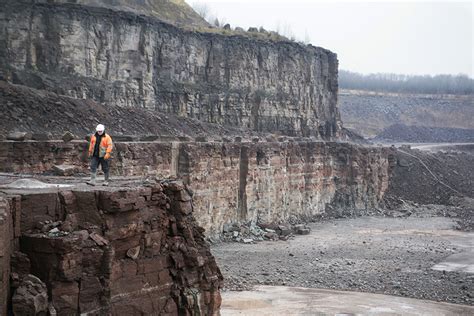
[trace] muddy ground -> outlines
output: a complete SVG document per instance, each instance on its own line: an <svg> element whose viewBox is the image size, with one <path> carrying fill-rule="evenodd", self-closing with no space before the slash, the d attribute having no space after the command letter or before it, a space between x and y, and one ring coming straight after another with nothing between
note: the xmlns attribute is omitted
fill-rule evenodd
<svg viewBox="0 0 474 316"><path fill-rule="evenodd" d="M474 274L432 270L433 266L452 254L469 251L473 256L472 247L473 233L459 231L454 229L457 225L453 219L442 217L417 217L411 216L406 218L364 217L348 219L337 219L311 224L312 232L308 235L295 237L287 241L266 241L253 244L223 243L213 246L212 251L225 278L225 290L238 290L251 289L255 284L278 285L358 291L395 295L455 303L474 305Z"/></svg>

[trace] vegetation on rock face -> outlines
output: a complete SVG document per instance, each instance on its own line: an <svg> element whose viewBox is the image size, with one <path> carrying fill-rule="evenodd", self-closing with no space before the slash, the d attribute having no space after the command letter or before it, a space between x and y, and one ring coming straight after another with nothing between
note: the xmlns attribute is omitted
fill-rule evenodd
<svg viewBox="0 0 474 316"><path fill-rule="evenodd" d="M209 6L203 2L195 2L191 6L198 15L209 23L207 26L194 29L200 32L207 33L215 33L223 35L235 35L262 40L267 40L275 42L297 42L304 45L309 44L309 37L306 33L304 41L297 40L290 27L288 24L282 25L277 25L277 30L275 31L263 29L263 26L257 27L251 27L246 31L240 26L233 27L228 23L227 23L225 18L215 16L211 11Z"/></svg>
<svg viewBox="0 0 474 316"><path fill-rule="evenodd" d="M451 94L466 95L474 93L474 80L465 75L438 75L434 76L424 75L414 75L414 76L398 74L382 73L365 75L340 69L339 74L339 84L342 89L362 90L401 93L443 94Z"/></svg>
<svg viewBox="0 0 474 316"><path fill-rule="evenodd" d="M69 3L73 2L78 4L97 7L103 7L113 9L133 12L138 14L142 14L155 17L165 22L176 25L198 27L207 27L208 23L198 14L183 0L77 0L73 1L69 0L53 0L48 2Z"/></svg>

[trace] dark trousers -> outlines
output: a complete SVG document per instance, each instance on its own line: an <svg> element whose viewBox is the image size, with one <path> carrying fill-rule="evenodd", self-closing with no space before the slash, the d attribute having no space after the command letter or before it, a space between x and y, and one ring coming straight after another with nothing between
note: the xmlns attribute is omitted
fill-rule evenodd
<svg viewBox="0 0 474 316"><path fill-rule="evenodd" d="M108 178L109 172L109 161L103 158L98 158L100 157L93 156L91 159L91 171L96 174L98 166L101 165L102 170L106 176L106 178Z"/></svg>

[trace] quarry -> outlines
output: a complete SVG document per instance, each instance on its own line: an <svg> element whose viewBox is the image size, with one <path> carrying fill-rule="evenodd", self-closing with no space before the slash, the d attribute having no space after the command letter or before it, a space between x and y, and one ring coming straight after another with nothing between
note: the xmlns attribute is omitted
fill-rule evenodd
<svg viewBox="0 0 474 316"><path fill-rule="evenodd" d="M183 1L109 1L68 1L0 0L0 315L360 315L469 315L474 313L474 184L474 147L468 121L462 121L463 132L452 137L439 136L443 144L415 144L392 130L393 143L368 142L353 132L360 124L369 137L389 126L387 122L377 126L361 123L364 113L345 111L351 130L346 129L340 113L340 97L346 108L352 101L338 90L338 56L327 49L272 37L265 29L236 33L214 30ZM87 149L96 124L104 124L113 141L110 184L105 186L101 171L96 185L88 185L90 162ZM358 95L358 106L367 101ZM460 97L456 102L471 102Z"/></svg>

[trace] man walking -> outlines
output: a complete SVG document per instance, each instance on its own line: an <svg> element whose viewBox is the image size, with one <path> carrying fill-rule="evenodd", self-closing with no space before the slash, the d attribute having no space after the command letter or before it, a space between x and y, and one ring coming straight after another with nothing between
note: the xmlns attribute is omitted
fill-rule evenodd
<svg viewBox="0 0 474 316"><path fill-rule="evenodd" d="M104 125L100 124L96 128L96 133L92 135L89 146L88 155L91 160L91 179L87 183L91 185L95 185L96 181L97 169L100 164L102 169L104 173L105 181L103 185L107 186L109 181L109 161L113 147L112 139L109 135L105 133L105 129Z"/></svg>

